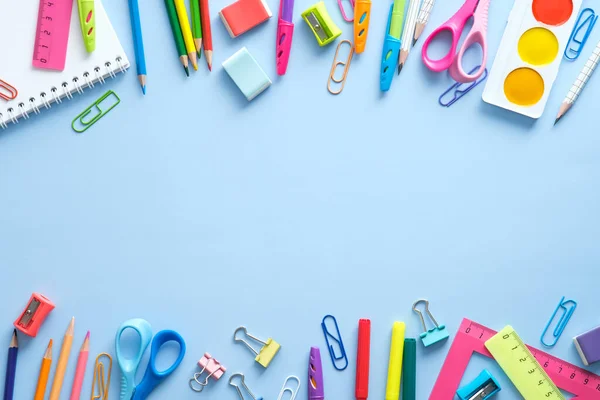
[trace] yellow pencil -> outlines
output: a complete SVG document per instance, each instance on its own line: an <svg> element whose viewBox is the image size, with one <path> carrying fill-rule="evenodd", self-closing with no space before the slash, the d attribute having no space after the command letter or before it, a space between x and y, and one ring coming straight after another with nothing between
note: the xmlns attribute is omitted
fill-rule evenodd
<svg viewBox="0 0 600 400"><path fill-rule="evenodd" d="M52 361L52 348L53 342L51 338L43 358L37 385L36 390L34 397L34 400L43 400L45 395L46 388Z"/></svg>
<svg viewBox="0 0 600 400"><path fill-rule="evenodd" d="M182 31L186 49L189 58L194 70L198 70L196 49L188 16L187 10L185 5L184 0L174 0L175 4L176 10L178 17L179 23Z"/></svg>
<svg viewBox="0 0 600 400"><path fill-rule="evenodd" d="M58 360L53 382L49 398L49 400L59 400L65 373L67 366L72 344L74 331L74 317L73 317L65 334L61 348L60 354Z"/></svg>
<svg viewBox="0 0 600 400"><path fill-rule="evenodd" d="M404 346L405 326L404 322L394 322L393 326L390 349L390 356L389 361L387 383L386 387L385 400L397 400L400 395L401 376Z"/></svg>

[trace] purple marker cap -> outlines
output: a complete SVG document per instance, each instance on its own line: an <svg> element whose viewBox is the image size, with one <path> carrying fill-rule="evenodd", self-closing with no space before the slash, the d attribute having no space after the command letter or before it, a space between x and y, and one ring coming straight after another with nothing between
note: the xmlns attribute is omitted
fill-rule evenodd
<svg viewBox="0 0 600 400"><path fill-rule="evenodd" d="M589 331L575 337L574 342L578 352L580 355L584 364L587 366L596 362L600 361L600 326Z"/></svg>
<svg viewBox="0 0 600 400"><path fill-rule="evenodd" d="M320 349L317 347L311 347L310 354L308 369L308 400L323 400L324 398L323 373L321 359Z"/></svg>

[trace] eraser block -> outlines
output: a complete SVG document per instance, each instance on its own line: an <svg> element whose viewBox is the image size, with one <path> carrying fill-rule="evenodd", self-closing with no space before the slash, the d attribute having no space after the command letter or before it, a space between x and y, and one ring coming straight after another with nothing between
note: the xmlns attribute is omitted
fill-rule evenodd
<svg viewBox="0 0 600 400"><path fill-rule="evenodd" d="M600 326L599 326L574 338L574 343L579 354L584 364L584 365L588 366L600 360Z"/></svg>
<svg viewBox="0 0 600 400"><path fill-rule="evenodd" d="M269 87L272 82L257 62L248 51L245 47L244 47L227 59L222 65L227 73L246 97L249 102Z"/></svg>
<svg viewBox="0 0 600 400"><path fill-rule="evenodd" d="M264 0L239 0L222 9L219 13L221 19L232 38L234 38L246 32L271 18L272 14L267 4Z"/></svg>

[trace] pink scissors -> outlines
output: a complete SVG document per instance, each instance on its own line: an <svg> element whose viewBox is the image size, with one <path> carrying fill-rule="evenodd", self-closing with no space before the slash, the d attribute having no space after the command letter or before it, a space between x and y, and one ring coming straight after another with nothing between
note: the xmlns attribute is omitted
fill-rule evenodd
<svg viewBox="0 0 600 400"><path fill-rule="evenodd" d="M437 72L448 70L452 78L458 82L463 83L467 83L472 82L480 78L485 71L487 58L487 40L486 40L490 0L466 0L463 6L447 21L430 34L423 46L422 51L422 58L425 65L432 71ZM428 49L432 40L443 31L449 31L452 36L452 41L450 50L444 57L438 60L432 60L428 55ZM480 44L483 55L480 68L471 75L463 69L462 64L463 55L468 48L475 44ZM456 52L461 35L465 27L467 22L473 16L473 25L458 53Z"/></svg>

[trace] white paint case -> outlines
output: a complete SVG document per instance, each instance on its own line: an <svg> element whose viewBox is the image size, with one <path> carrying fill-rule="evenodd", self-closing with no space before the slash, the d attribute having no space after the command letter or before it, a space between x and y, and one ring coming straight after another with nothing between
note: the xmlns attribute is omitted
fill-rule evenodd
<svg viewBox="0 0 600 400"><path fill-rule="evenodd" d="M535 119L540 118L543 113L562 61L564 51L567 45L582 4L582 0L572 0L573 6L573 11L567 22L559 26L547 25L538 21L535 17L532 10L533 0L516 0L512 10L497 53L484 90L482 97L485 102ZM519 39L526 31L536 27L540 27L548 29L556 36L559 46L558 56L550 64L542 66L534 66L522 60L518 52ZM531 68L540 74L544 82L544 92L542 98L536 104L529 106L518 105L509 101L505 95L504 84L507 76L514 70L523 67Z"/></svg>

